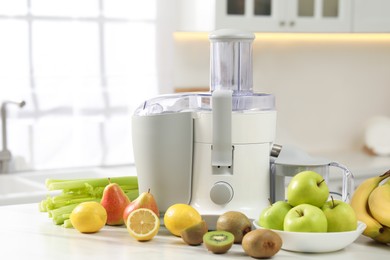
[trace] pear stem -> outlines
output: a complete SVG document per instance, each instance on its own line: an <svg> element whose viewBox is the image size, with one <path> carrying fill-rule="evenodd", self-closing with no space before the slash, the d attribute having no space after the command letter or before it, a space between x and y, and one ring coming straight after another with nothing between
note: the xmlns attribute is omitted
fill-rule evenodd
<svg viewBox="0 0 390 260"><path fill-rule="evenodd" d="M148 188L148 193L150 193L150 188Z"/></svg>

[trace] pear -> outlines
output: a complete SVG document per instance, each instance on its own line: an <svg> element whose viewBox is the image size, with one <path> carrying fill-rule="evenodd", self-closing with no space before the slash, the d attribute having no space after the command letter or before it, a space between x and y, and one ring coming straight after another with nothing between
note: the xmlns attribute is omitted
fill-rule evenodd
<svg viewBox="0 0 390 260"><path fill-rule="evenodd" d="M125 209L130 202L130 200L119 185L116 183L111 183L109 178L110 183L105 187L103 193L101 201L101 205L106 209L107 213L107 220L106 225L123 225L124 223L122 216Z"/></svg>
<svg viewBox="0 0 390 260"><path fill-rule="evenodd" d="M131 212L139 208L147 208L151 210L158 216L159 216L159 211L156 200L155 200L154 196L150 193L150 188L147 192L143 192L134 200L128 204L123 213L123 219L126 224L126 222L127 218Z"/></svg>

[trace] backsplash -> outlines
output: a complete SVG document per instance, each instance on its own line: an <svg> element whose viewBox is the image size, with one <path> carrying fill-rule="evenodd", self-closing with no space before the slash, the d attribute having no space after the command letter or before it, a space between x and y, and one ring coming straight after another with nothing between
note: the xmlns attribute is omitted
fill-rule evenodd
<svg viewBox="0 0 390 260"><path fill-rule="evenodd" d="M275 95L278 114L276 142L282 144L291 144L296 145L309 152L317 153L335 151L354 151L362 149L364 128L367 120L376 115L390 116L390 104L388 100L390 96L390 34L256 34L253 53L254 89L258 92L271 93ZM204 87L209 85L209 44L207 33L176 33L174 36L175 42L174 77L174 87Z"/></svg>

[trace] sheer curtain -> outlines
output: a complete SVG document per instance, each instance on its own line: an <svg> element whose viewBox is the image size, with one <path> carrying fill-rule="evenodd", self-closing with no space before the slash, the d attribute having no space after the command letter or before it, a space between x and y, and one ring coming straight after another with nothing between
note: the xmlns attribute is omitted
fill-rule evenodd
<svg viewBox="0 0 390 260"><path fill-rule="evenodd" d="M26 100L26 107L8 106L8 147L14 158L12 164L15 170L31 170L94 166L103 166L133 163L131 136L131 113L145 99L158 93L158 61L156 53L157 36L157 0L144 0L140 1L126 0L0 0L0 101L9 100Z"/></svg>

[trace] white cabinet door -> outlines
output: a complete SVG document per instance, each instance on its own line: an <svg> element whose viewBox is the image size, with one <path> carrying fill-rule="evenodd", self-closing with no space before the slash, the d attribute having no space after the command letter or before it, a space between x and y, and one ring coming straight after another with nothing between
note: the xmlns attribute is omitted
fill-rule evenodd
<svg viewBox="0 0 390 260"><path fill-rule="evenodd" d="M353 13L353 32L390 32L390 0L354 0Z"/></svg>
<svg viewBox="0 0 390 260"><path fill-rule="evenodd" d="M285 25L284 18L287 14L287 10L285 7L285 0L216 0L216 28L224 28L228 27L259 32L276 32L284 30Z"/></svg>
<svg viewBox="0 0 390 260"><path fill-rule="evenodd" d="M217 1L217 11L218 13L216 21L223 25L228 24L232 26L237 25L241 26L253 31L282 32L351 32L351 0L227 0ZM229 4L235 3L241 13L239 14L229 14Z"/></svg>
<svg viewBox="0 0 390 260"><path fill-rule="evenodd" d="M351 22L351 0L286 0L288 12L288 16L286 19L286 24L289 31L296 32L350 32L352 27Z"/></svg>
<svg viewBox="0 0 390 260"><path fill-rule="evenodd" d="M351 0L193 0L191 1L178 1L182 5L180 17L182 22L181 22L180 30L201 31L206 31L223 28L233 28L247 30L255 32L351 32Z"/></svg>

